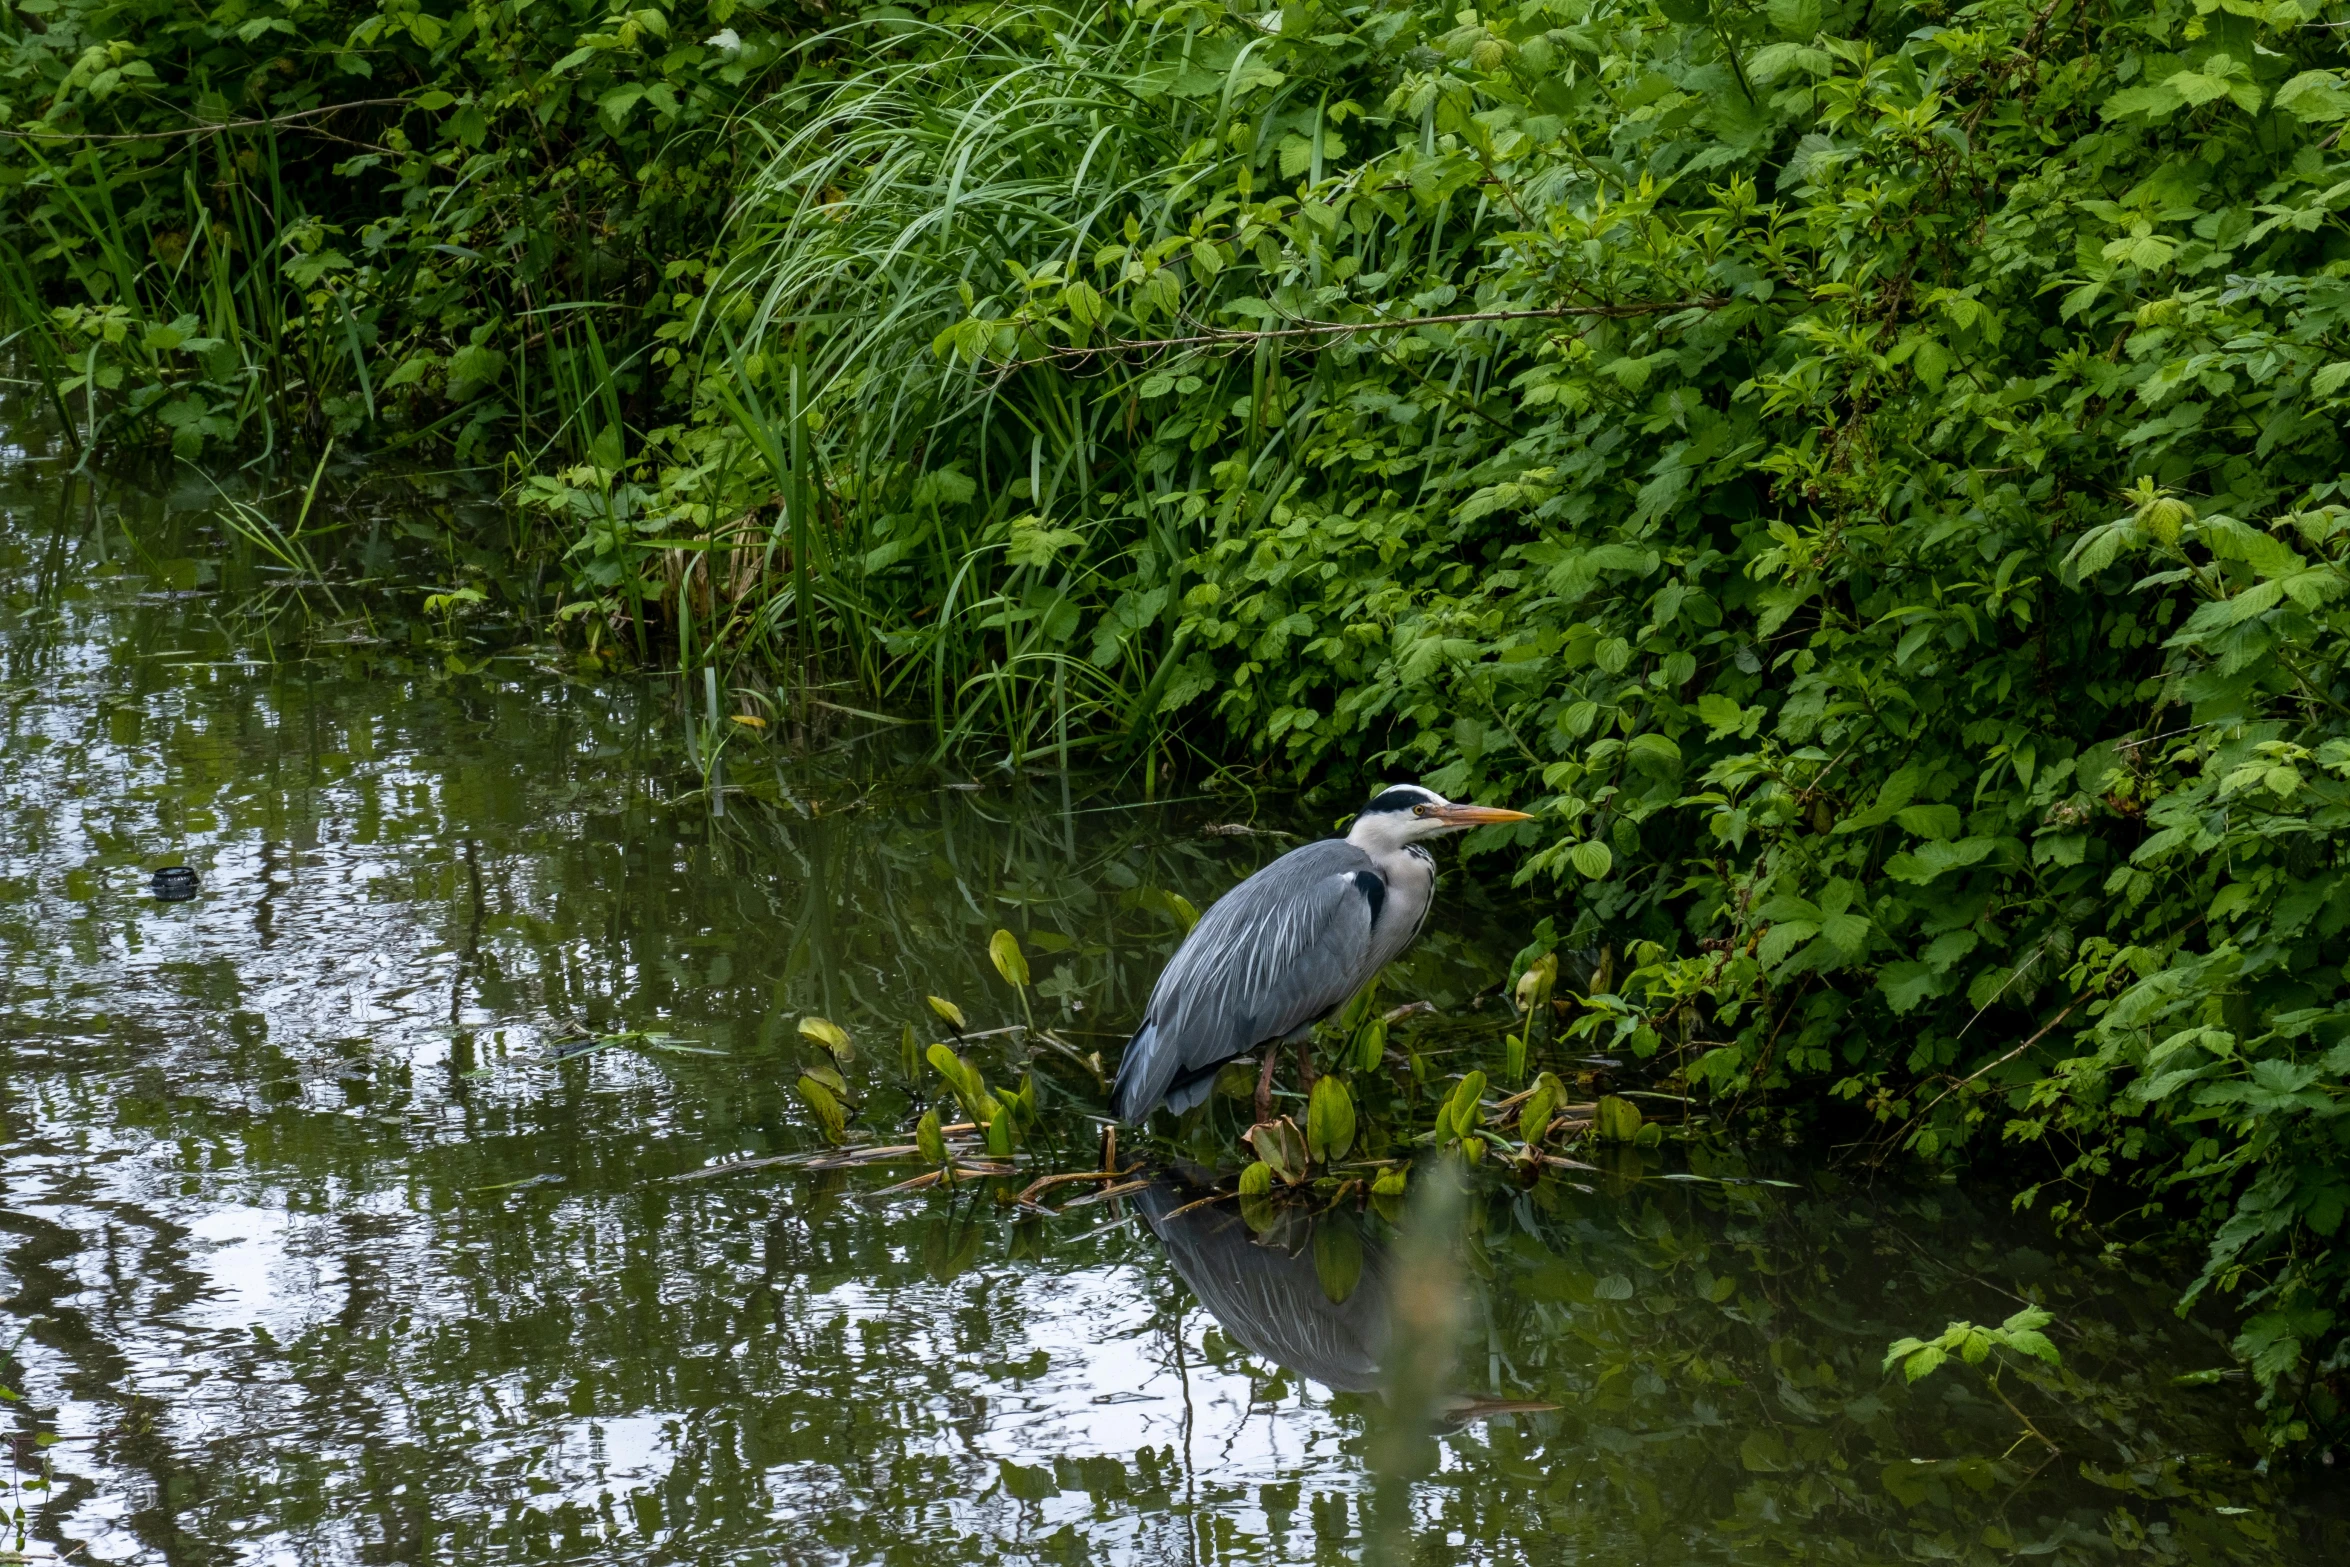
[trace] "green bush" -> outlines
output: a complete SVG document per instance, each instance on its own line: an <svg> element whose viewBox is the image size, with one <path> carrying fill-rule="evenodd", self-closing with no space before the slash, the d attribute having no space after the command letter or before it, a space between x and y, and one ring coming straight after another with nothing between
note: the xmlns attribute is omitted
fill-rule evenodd
<svg viewBox="0 0 2350 1567"><path fill-rule="evenodd" d="M799 5L608 5L595 0L237 0L211 7L164 0L11 0L0 8L1 303L81 437L107 445L165 442L181 456L345 437L442 441L460 457L587 449L610 421L592 407L598 392L641 417L675 399L676 333L724 217L741 148L727 132L736 114L779 84Z"/></svg>
<svg viewBox="0 0 2350 1567"><path fill-rule="evenodd" d="M314 160L292 201L258 131L19 152L11 231L59 317L52 351L69 405L93 362L119 425L248 431L258 413L357 430L367 408L477 443L571 437L524 489L570 545L576 615L675 635L680 658L831 658L957 745L1151 759L1189 744L1343 799L1379 773L1537 809L1540 821L1479 840L1571 900L1560 942L1617 947L1616 980L1568 1033L1671 1062L1720 1099L1859 1106L1889 1152L2011 1144L2034 1202L2110 1219L2123 1205L2208 1252L2195 1292L2232 1296L2280 1444L2342 1419L2346 1124L2350 692L2343 661L2350 293L2350 82L2316 0L2115 0L2111 5L1538 0L1457 14L1434 5L887 8L787 45L777 22L735 61L667 12L480 5L424 27L430 4L300 7L282 59L265 17L20 2L11 65L18 125L145 128L388 95L407 106L312 122L367 142L339 184ZM268 292L276 347L238 361L195 276ZM168 258L167 227L239 199L278 222Z"/></svg>
<svg viewBox="0 0 2350 1567"><path fill-rule="evenodd" d="M2003 1137L2048 1173L2026 1196L2080 1214L2111 1177L2210 1256L2197 1290L2237 1292L2279 1441L2340 1413L2344 1097L2349 894L2336 842L2350 799L2341 635L2349 165L2336 151L2350 96L2313 3L1922 6L1545 3L1447 17L1430 8L1000 12L940 29L891 64L792 90L718 298L731 376L753 381L785 340L811 364L816 456L846 502L850 576L885 645L880 679L1015 683L1022 668L1084 671L1104 737L1157 715L1227 736L1300 784L1399 773L1540 810L1540 824L1493 837L1573 895L1574 940L1625 947L1629 972L1580 1027L1638 1052L1674 1051L1712 1094L1859 1101L1893 1144L1930 1154ZM734 414L704 426L714 446L744 437Z"/></svg>

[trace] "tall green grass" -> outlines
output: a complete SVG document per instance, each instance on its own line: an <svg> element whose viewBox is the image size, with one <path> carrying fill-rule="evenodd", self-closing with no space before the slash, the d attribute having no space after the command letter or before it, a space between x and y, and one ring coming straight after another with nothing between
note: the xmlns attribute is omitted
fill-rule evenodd
<svg viewBox="0 0 2350 1567"><path fill-rule="evenodd" d="M1020 277L1077 278L1136 215L1166 217L1170 169L1196 180L1219 173L1223 158L1184 161L1212 114L1136 88L1138 76L1163 57L1171 25L1110 6L1005 10L974 26L894 23L893 56L835 80L797 89L751 120L769 153L741 196L731 256L703 324L731 382L722 400L781 495L769 547L792 566L786 611L800 656L837 655L878 698L928 715L942 753L986 738L1011 762L1154 751L1164 675L1181 652L1171 593L1097 657L1078 641L1141 575L1164 583L1201 540L1147 504L1171 485L1132 430L1131 371L1009 373L940 352L939 338ZM812 38L810 52L872 58L870 27ZM762 384L797 387L787 408L762 405L748 390ZM834 639L811 646L810 610Z"/></svg>
<svg viewBox="0 0 2350 1567"><path fill-rule="evenodd" d="M991 751L1009 765L1114 760L1139 764L1147 786L1184 739L1171 714L1232 682L1183 629L1203 563L1237 548L1330 458L1333 421L1390 450L1381 484L1410 509L1441 509L1503 428L1489 405L1543 339L1503 336L1497 315L1558 306L1560 287L1484 284L1499 214L1456 130L1436 130L1449 87L1401 92L1395 61L1184 2L1151 9L1087 0L839 29L808 40L808 58L863 63L794 85L746 123L768 150L740 192L726 257L702 299L703 433L689 477L654 502L708 548L754 509L771 579L766 642L715 624L678 636L764 664L848 672L874 700L927 717L940 751ZM738 483L747 464L774 498L763 510L691 497ZM1380 635L1390 611L1367 603L1348 636ZM1427 329L1413 321L1448 308L1473 318ZM1283 70L1261 68L1278 41Z"/></svg>
<svg viewBox="0 0 2350 1567"><path fill-rule="evenodd" d="M323 410L366 375L351 301L328 286L307 298L299 275L305 241L316 247L316 225L280 180L280 143L268 129L194 138L163 164L142 162L103 142L63 148L28 140L20 152L34 167L41 198L26 215L33 252L12 257L15 280L4 295L10 323L81 445L96 447L166 442L183 456L254 431L264 460L297 438L316 445ZM35 291L36 268L63 273L42 299Z"/></svg>

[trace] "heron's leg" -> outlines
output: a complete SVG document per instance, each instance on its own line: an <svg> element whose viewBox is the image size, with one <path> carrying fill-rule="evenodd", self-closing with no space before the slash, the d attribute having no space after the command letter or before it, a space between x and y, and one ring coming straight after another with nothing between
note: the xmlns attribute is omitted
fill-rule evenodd
<svg viewBox="0 0 2350 1567"><path fill-rule="evenodd" d="M1314 1086L1315 1074L1313 1067L1313 1036L1310 1030L1298 1039L1299 1067L1299 1090L1310 1097Z"/></svg>
<svg viewBox="0 0 2350 1567"><path fill-rule="evenodd" d="M1257 1086L1255 1101L1256 1119L1260 1124L1272 1120L1271 1087L1279 1053L1277 1041L1268 1043L1263 1050L1263 1061Z"/></svg>

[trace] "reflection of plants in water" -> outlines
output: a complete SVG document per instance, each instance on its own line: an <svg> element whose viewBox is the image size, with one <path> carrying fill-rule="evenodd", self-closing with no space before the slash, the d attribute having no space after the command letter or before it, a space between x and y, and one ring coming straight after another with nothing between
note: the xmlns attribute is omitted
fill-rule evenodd
<svg viewBox="0 0 2350 1567"><path fill-rule="evenodd" d="M2145 1301L2142 1315L2092 1265L2039 1253L1946 1194L1868 1199L1823 1189L1788 1198L1763 1185L1664 1183L1636 1148L1606 1158L1605 1190L1581 1195L1550 1179L1522 1192L1484 1179L1441 1248L1391 1234L1379 1217L1286 1208L1269 1224L1152 1195L1143 1200L1154 1230L1235 1353L1270 1360L1335 1392L1339 1410L1361 1416L1363 1451L1389 1476L1425 1475L1437 1466L1409 1456L1412 1432L1499 1415L1447 1439L1461 1451L1391 1524L1430 1539L1463 1528L1495 1556L1539 1542L1542 1559L1583 1559L1628 1545L1702 1544L1712 1559L2105 1561L2117 1549L2160 1562L2300 1560L2299 1532L2337 1526L2292 1515L2248 1469L2227 1409L2200 1407L2172 1383L2172 1365L2223 1352ZM1988 1383L1888 1377L1894 1365L1929 1366L1938 1352L1961 1361L2007 1354L2047 1407L2029 1414ZM1902 1315L2028 1297L1998 1328L1957 1321L1941 1339L1883 1348ZM1408 1386L1429 1423L1397 1413L1397 1388ZM1428 1341L1459 1324L1457 1354ZM1447 1382L1420 1388L1430 1368L1450 1366Z"/></svg>
<svg viewBox="0 0 2350 1567"><path fill-rule="evenodd" d="M2025 1306L1996 1327L1981 1327L1966 1321L1951 1322L1941 1336L1929 1341L1906 1336L1889 1346L1884 1364L1888 1372L1899 1364L1907 1382L1913 1384L1937 1370L1955 1355L1968 1366L1980 1366L1996 1351L2004 1351L2018 1367L2033 1359L2061 1368L2061 1355L2044 1331L2054 1319L2038 1306ZM1994 1359L1984 1377L1989 1388L2022 1424L2024 1432L2002 1457L2011 1456L2016 1446L2037 1439L2053 1457L2061 1450L2001 1389L1999 1377L2004 1360Z"/></svg>
<svg viewBox="0 0 2350 1567"><path fill-rule="evenodd" d="M0 1558L23 1558L28 1548L33 1518L27 1498L46 1498L54 1486L49 1450L59 1439L54 1431L40 1429L27 1410L20 1430L8 1439L8 1497L0 1522L10 1543L0 1554ZM20 1330L15 1340L0 1352L0 1375L13 1375L17 1349L23 1344L24 1330ZM0 1382L0 1403L15 1409L24 1410L23 1397L12 1387Z"/></svg>

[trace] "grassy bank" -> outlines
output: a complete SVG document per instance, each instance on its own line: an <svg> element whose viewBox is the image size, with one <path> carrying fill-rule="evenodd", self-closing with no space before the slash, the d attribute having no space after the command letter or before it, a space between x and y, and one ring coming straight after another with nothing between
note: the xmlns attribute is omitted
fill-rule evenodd
<svg viewBox="0 0 2350 1567"><path fill-rule="evenodd" d="M812 670L978 754L1184 767L1198 751L1342 801L1379 773L1538 809L1541 821L1487 847L1562 897L1540 940L1624 955L1572 1037L1669 1064L1725 1102L1862 1107L1885 1154L2009 1146L2029 1203L2136 1216L2208 1257L2191 1294L2228 1296L2283 1445L2342 1420L2345 1165L2350 785L2342 610L2350 296L2350 84L2331 18L2313 3L1537 4L1458 14L1433 6L885 8L855 21L726 7L255 5L236 21L18 0L11 53L11 308L69 417L91 442L153 440L214 460L326 434L500 456L564 550L576 636L800 701Z"/></svg>

